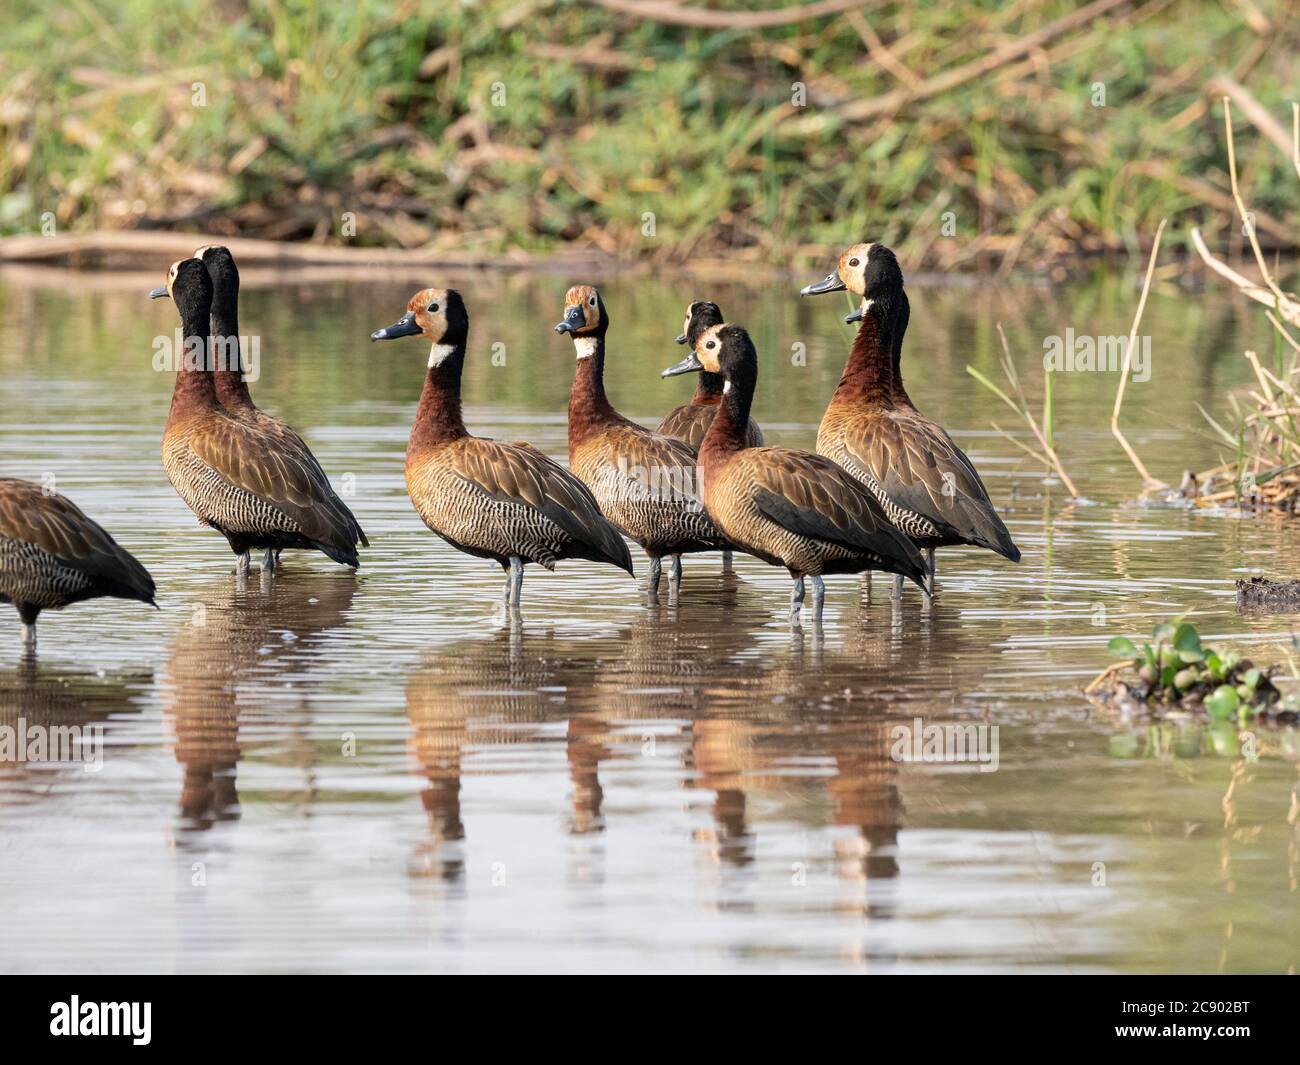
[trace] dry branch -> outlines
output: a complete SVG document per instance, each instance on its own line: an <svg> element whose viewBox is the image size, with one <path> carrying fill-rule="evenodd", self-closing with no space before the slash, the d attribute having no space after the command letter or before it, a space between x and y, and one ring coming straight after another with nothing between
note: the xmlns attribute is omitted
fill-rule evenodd
<svg viewBox="0 0 1300 1065"><path fill-rule="evenodd" d="M1167 488L1165 484L1152 477L1120 429L1119 420L1124 395L1131 368L1131 358L1149 290L1166 220L1162 219L1156 231L1141 294L1132 324L1125 351L1122 371L1111 419L1111 430L1143 479L1144 487L1150 489Z"/></svg>
<svg viewBox="0 0 1300 1065"><path fill-rule="evenodd" d="M757 12L728 12L681 6L676 3L657 0L594 0L598 5L612 11L666 24L715 29L755 29L788 25L805 20L861 8L865 0L824 0L799 7Z"/></svg>

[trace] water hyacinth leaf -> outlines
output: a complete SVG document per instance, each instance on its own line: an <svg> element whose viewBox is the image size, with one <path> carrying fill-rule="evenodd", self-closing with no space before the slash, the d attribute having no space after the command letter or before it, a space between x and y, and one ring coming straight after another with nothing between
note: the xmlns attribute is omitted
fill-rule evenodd
<svg viewBox="0 0 1300 1065"><path fill-rule="evenodd" d="M1223 663L1220 657L1212 651L1207 653L1205 660L1207 668L1215 679L1221 679L1223 674Z"/></svg>
<svg viewBox="0 0 1300 1065"><path fill-rule="evenodd" d="M1166 688L1173 687L1177 670L1174 665L1166 665L1162 671L1160 677L1160 683L1161 687Z"/></svg>
<svg viewBox="0 0 1300 1065"><path fill-rule="evenodd" d="M1206 708L1211 717L1228 720L1237 710L1239 703L1238 692L1231 685L1220 685L1205 702Z"/></svg>
<svg viewBox="0 0 1300 1065"><path fill-rule="evenodd" d="M1262 675L1260 668L1252 668L1246 672L1243 678L1243 682L1249 689L1253 689L1257 687Z"/></svg>
<svg viewBox="0 0 1300 1065"><path fill-rule="evenodd" d="M1153 629L1153 639L1158 642L1170 642L1173 638L1176 630L1172 623L1158 623Z"/></svg>
<svg viewBox="0 0 1300 1065"><path fill-rule="evenodd" d="M1123 660L1135 659L1140 656L1136 645L1126 637L1115 637L1108 642L1107 649L1111 657Z"/></svg>
<svg viewBox="0 0 1300 1065"><path fill-rule="evenodd" d="M1178 650L1178 658L1185 663L1189 663L1202 661L1205 657L1203 652L1198 649L1196 650Z"/></svg>
<svg viewBox="0 0 1300 1065"><path fill-rule="evenodd" d="M1182 623L1177 627L1172 638L1174 647L1180 652L1201 652L1201 641L1198 633L1194 626L1189 623Z"/></svg>

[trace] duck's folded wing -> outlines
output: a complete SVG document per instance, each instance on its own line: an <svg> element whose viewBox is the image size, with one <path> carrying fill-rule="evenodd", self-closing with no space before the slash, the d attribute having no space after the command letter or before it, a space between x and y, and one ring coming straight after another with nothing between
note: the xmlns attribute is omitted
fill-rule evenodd
<svg viewBox="0 0 1300 1065"><path fill-rule="evenodd" d="M869 552L915 567L919 573L922 559L916 547L890 523L880 505L862 484L832 461L819 455L780 448L761 448L744 454L734 476L746 478L752 485L756 504L764 516L797 534L839 544L852 550Z"/></svg>
<svg viewBox="0 0 1300 1065"><path fill-rule="evenodd" d="M288 452L307 466L312 477L329 484L328 476L307 443L295 429L286 422L264 411L258 411L258 424L266 428L280 440ZM366 547L370 546L363 530L349 508L337 496L333 494L333 509L337 511L341 521L351 527L353 537Z"/></svg>
<svg viewBox="0 0 1300 1065"><path fill-rule="evenodd" d="M991 501L987 490L972 463L940 425L908 415L897 414L872 421L873 431L869 439L853 442L866 455L871 469L893 501L928 518L940 528L941 533L983 546L1016 560L1020 555Z"/></svg>
<svg viewBox="0 0 1300 1065"><path fill-rule="evenodd" d="M114 585L138 598L152 602L155 583L142 565L128 552L117 544L111 535L70 500L55 493L45 493L35 485L15 480L2 480L0 484L0 536L30 544L99 582Z"/></svg>
<svg viewBox="0 0 1300 1065"><path fill-rule="evenodd" d="M678 407L665 416L656 429L658 434L680 440L697 450L718 410L717 405L708 405L687 403Z"/></svg>
<svg viewBox="0 0 1300 1065"><path fill-rule="evenodd" d="M523 442L506 442L476 438L468 446L452 453L451 466L457 475L494 499L533 507L574 540L596 549L615 563L630 569L631 561L626 544L613 526L603 515L592 493L579 479L530 444Z"/></svg>
<svg viewBox="0 0 1300 1065"><path fill-rule="evenodd" d="M250 494L294 521L305 537L318 542L352 548L356 538L350 513L337 497L323 472L278 442L272 434L253 426L229 420L202 425L189 436L189 445L198 459L232 485Z"/></svg>

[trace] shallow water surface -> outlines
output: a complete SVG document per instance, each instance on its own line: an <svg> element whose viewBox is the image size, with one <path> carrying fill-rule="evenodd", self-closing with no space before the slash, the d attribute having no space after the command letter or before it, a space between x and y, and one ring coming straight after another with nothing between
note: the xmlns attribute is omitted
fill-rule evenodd
<svg viewBox="0 0 1300 1065"><path fill-rule="evenodd" d="M101 726L102 766L0 762L0 963L5 970L322 971L836 970L863 971L1284 971L1297 965L1297 745L1294 733L1262 733L1259 761L1213 755L1195 730L1138 732L1091 709L1078 690L1105 665L1105 641L1191 609L1203 634L1272 661L1294 653L1294 618L1237 614L1232 580L1250 572L1296 576L1300 523L1131 505L1138 481L1106 429L1116 376L1078 372L1057 377L1058 444L1089 503L1075 504L990 426L1015 419L963 372L968 361L996 377L1001 321L1031 394L1039 395L1045 335L1127 333L1135 291L1119 282L1064 288L915 285L904 375L919 406L945 423L976 461L1025 556L1018 567L977 549L940 552L938 597L928 612L910 588L899 607L879 577L867 598L855 578L829 578L825 624L789 628L785 573L741 557L728 573L717 556L688 557L681 602L651 604L614 568L567 562L554 575L529 567L518 624L499 615L500 569L456 553L422 527L404 494L402 456L428 347L417 340L370 345L367 334L395 319L423 278L288 284L247 272L240 324L261 343L257 401L300 427L372 538L359 573L292 552L279 576L236 581L224 539L200 528L165 480L158 452L172 378L152 371L153 339L176 328L173 305L142 298L157 279L0 272L0 473L51 483L107 526L156 576L161 611L109 600L44 615L36 661L21 658L16 616L0 607L0 724ZM773 443L810 447L851 338L839 297L798 301L796 284L750 286L619 276L601 286L613 320L607 376L613 402L650 425L688 393L690 381L660 381L688 299L710 296L753 333L763 359L755 414ZM1217 460L1195 404L1220 410L1224 390L1247 383L1243 347L1271 351L1256 314L1223 297L1154 292L1143 328L1153 336L1151 381L1131 386L1124 422L1146 463L1168 480ZM568 278L457 277L472 314L465 420L479 434L527 440L562 458L572 345L552 333ZM917 722L997 727L996 771L975 764L899 760L897 738Z"/></svg>

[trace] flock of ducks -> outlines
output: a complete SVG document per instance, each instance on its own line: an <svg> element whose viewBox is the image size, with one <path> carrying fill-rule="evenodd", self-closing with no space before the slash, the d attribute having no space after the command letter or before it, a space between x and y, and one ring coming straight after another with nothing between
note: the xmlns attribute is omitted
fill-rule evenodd
<svg viewBox="0 0 1300 1065"><path fill-rule="evenodd" d="M405 458L407 491L423 522L455 549L502 565L506 608L519 606L526 563L552 569L562 559L582 559L634 571L625 537L639 545L649 559L648 589L657 594L666 557L672 594L679 590L682 555L703 551L742 552L786 569L792 578L791 617L797 619L810 578L815 613L821 617L825 574L893 573L896 599L906 577L933 594L936 547L972 543L1017 562L1021 556L973 465L943 428L916 410L903 385L899 358L910 312L897 259L885 245L863 242L846 249L830 276L801 290L806 295L848 290L862 301L846 321L861 324L819 430L815 452L766 445L750 413L758 377L756 350L745 328L725 322L717 303L691 302L678 340L690 353L661 375L699 374L692 400L669 413L653 432L623 416L610 404L604 385L609 314L597 289L583 284L569 288L556 332L572 337L577 363L568 409L568 469L527 443L474 437L463 423L460 390L470 318L459 292L434 287L415 293L399 321L372 334L373 341L419 336L432 343L424 384ZM170 297L178 311L188 351L177 373L162 443L163 465L171 484L202 523L225 536L245 575L254 551L264 552L262 568L273 573L283 549L314 550L353 568L367 537L305 442L292 427L255 406L242 375L238 349L238 269L228 248L209 246L174 264L153 298ZM33 647L39 612L106 595L154 604L155 584L143 566L69 500L23 481L0 478L0 599L17 607L26 645Z"/></svg>

